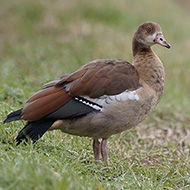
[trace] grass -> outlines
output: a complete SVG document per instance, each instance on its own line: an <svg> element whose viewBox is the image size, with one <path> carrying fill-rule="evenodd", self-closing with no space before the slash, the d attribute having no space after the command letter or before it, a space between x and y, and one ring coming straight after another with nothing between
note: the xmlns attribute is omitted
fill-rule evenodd
<svg viewBox="0 0 190 190"><path fill-rule="evenodd" d="M166 84L164 96L158 107L150 117L136 128L118 135L109 138L110 152L110 163L108 169L104 170L102 165L94 165L91 139L72 136L57 131L46 133L42 139L34 145L29 144L16 147L14 139L19 130L25 125L23 121L4 125L0 122L0 189L13 190L32 189L41 190L46 189L65 190L102 190L111 189L115 190L130 189L156 190L167 189L190 189L190 166L189 162L190 152L190 111L189 107L190 103L190 68L189 59L190 41L189 34L190 28L188 10L188 1L176 1L168 0L164 2L147 0L135 1L131 0L127 1L123 0L117 1L112 0L94 1L81 0L65 1L67 0L45 1L18 0L13 2L9 0L1 2L0 11L0 79L1 83L0 94L0 120L2 121L10 111L21 108L26 100L44 83L57 78L66 73L70 73L89 61L98 58L122 58L132 62L131 45L131 38L138 25L146 20L152 20L161 24L166 38L172 45L171 51L160 47L153 47L164 63L166 72Z"/></svg>

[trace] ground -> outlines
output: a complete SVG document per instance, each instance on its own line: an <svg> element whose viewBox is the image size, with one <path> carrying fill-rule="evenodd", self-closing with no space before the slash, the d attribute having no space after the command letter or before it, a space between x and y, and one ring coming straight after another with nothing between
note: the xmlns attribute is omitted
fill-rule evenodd
<svg viewBox="0 0 190 190"><path fill-rule="evenodd" d="M24 102L35 92L40 89L42 84L55 79L66 73L70 73L91 60L99 58L121 58L132 62L131 39L138 25L145 21L156 21L161 25L166 39L172 46L171 50L158 46L153 48L165 65L166 79L165 91L162 100L154 112L141 124L136 128L118 135L113 136L109 139L110 153L110 162L106 171L102 164L96 165L93 160L92 143L91 139L72 136L56 131L46 133L40 141L34 145L30 144L16 147L14 139L18 132L24 125L23 121L15 122L4 125L0 122L0 189L13 190L31 189L42 190L54 189L59 190L95 190L150 189L154 190L165 189L190 189L190 165L189 160L190 150L190 66L189 9L190 5L188 1L170 0L164 1L140 0L142 1L124 0L117 1L113 0L92 1L84 0L79 1L75 0L70 1L60 0L53 1L49 0L43 1L22 0L12 1L1 1L0 12L0 79L1 83L0 94L0 120L3 121L8 113L24 106Z"/></svg>

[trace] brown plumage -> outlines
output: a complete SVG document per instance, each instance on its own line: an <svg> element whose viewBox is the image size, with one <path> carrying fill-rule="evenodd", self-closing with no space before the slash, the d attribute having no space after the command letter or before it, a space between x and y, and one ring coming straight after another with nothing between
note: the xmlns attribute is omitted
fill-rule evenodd
<svg viewBox="0 0 190 190"><path fill-rule="evenodd" d="M107 140L111 135L116 134L129 129L135 126L146 118L156 106L160 100L163 94L165 77L164 68L160 60L150 47L156 43L168 48L171 48L164 38L161 28L157 23L151 22L146 22L139 26L134 35L132 47L134 59L133 64L130 64L126 61L118 59L100 59L92 61L85 65L75 72L69 75L65 75L59 79L45 84L43 89L32 96L27 102L28 103L23 109L10 113L4 123L21 119L28 121L26 125L21 131L16 139L18 144L24 139L26 140L28 135L34 142L39 138L48 130L59 129L66 133L81 136L93 137L93 148L95 160L99 159L101 154L106 165L108 161L108 147ZM101 143L99 141L100 137L103 139Z"/></svg>
<svg viewBox="0 0 190 190"><path fill-rule="evenodd" d="M87 95L92 98L97 98L103 95L113 95L118 94L122 92L127 89L130 90L137 88L140 84L139 83L139 77L137 72L133 66L127 62L123 60L95 60L86 65L85 65L80 69L72 74L65 77L56 84L56 86L62 85L60 86L62 86L67 83L70 83L69 92L70 96L78 96ZM120 80L117 79L119 78Z"/></svg>
<svg viewBox="0 0 190 190"><path fill-rule="evenodd" d="M28 104L23 108L22 113L22 119L29 121L36 121L51 113L55 111L67 103L71 100L71 98L67 93L63 87L50 87L52 88L48 88L41 91L32 96L27 102Z"/></svg>

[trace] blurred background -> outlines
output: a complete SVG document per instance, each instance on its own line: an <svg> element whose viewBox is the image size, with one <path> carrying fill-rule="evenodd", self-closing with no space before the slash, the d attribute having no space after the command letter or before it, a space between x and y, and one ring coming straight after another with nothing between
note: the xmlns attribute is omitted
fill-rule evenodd
<svg viewBox="0 0 190 190"><path fill-rule="evenodd" d="M165 93L161 105L169 107L168 111L175 111L182 112L188 116L190 112L189 106L190 102L190 31L189 12L190 4L188 0L168 0L161 2L148 0L144 1L122 0L118 1L112 0L97 1L77 0L68 1L64 0L58 0L54 1L50 0L42 1L20 0L12 1L9 0L5 1L1 1L0 14L0 76L1 86L0 101L7 101L8 95L11 96L11 100L23 102L26 99L44 83L57 78L66 73L70 73L91 60L99 58L118 58L125 59L132 63L131 41L134 33L139 24L146 21L154 21L159 23L162 27L166 39L173 47L169 50L159 47L154 47L154 49L163 62L166 70L166 82Z"/></svg>
<svg viewBox="0 0 190 190"><path fill-rule="evenodd" d="M111 149L110 156L114 169L106 175L103 170L100 176L93 163L91 140L64 135L59 132L47 133L42 141L44 149L39 151L39 154L45 152L44 155L39 155L33 148L29 151L24 148L12 152L9 144L3 144L4 140L14 139L17 133L23 126L24 122L17 122L4 126L0 122L0 134L3 138L0 145L2 151L1 160L2 166L6 167L0 174L0 183L3 181L6 188L6 180L12 177L14 182L14 177L21 173L21 179L28 183L27 173L36 168L37 172L39 165L31 164L31 170L23 169L23 160L30 163L31 158L37 164L39 159L46 170L37 173L38 177L30 178L40 186L39 176L42 182L46 173L52 177L47 179L53 184L50 189L54 189L60 178L53 174L54 170L62 176L63 172L59 170L65 162L69 173L65 180L70 176L70 171L77 173L79 183L82 177L84 184L89 185L88 179L94 184L92 189L95 189L97 182L103 181L109 188L113 180L121 182L126 190L126 179L133 179L127 182L132 188L139 184L134 180L138 179L143 184L165 184L164 179L169 168L173 168L176 160L181 164L179 168L183 167L183 172L173 175L172 170L169 175L174 182L166 183L166 189L177 189L188 183L190 140L190 13L190 0L167 0L163 1L143 0L104 0L98 1L80 0L41 0L37 1L31 0L0 0L0 120L5 119L6 114L24 106L26 100L35 92L39 90L42 84L60 77L64 74L73 72L84 64L94 59L103 58L119 58L127 60L132 63L131 41L134 33L139 25L146 21L155 21L161 25L165 38L173 46L169 50L160 46L154 46L153 48L162 61L165 67L166 78L165 91L162 99L155 111L141 126L129 132L124 133L120 136L114 136L109 140ZM15 156L22 161L17 163L15 174L11 175L14 157L20 150L20 155ZM48 156L66 153L56 157L53 163L51 159L44 161L46 152ZM124 174L125 168L132 168L135 167L132 173ZM161 175L155 178L155 183L152 181L152 171ZM38 154L38 158L29 156ZM64 147L57 151L59 146ZM164 166L159 168L158 163ZM143 172L146 177L142 179ZM47 169L46 162L50 165ZM27 151L24 155L22 151ZM69 159L64 155L69 155ZM32 172L32 176L37 175ZM120 174L120 178L115 177ZM9 172L10 176L6 177ZM163 155L158 157L155 155ZM148 185L146 189L150 189Z"/></svg>
<svg viewBox="0 0 190 190"><path fill-rule="evenodd" d="M172 112L176 110L185 114L189 115L190 111L188 104L190 105L190 39L190 31L189 12L190 4L188 0L168 0L161 2L148 0L144 1L123 0L117 1L113 0L95 1L90 2L86 0L71 0L73 1L59 0L54 1L50 0L42 1L20 0L12 1L9 0L5 1L1 1L0 14L0 76L1 86L0 101L7 101L9 93L12 100L20 100L20 104L25 98L27 99L34 91L38 90L40 85L46 82L57 78L66 73L70 73L91 60L99 58L118 58L125 59L132 63L131 41L134 33L138 25L146 21L153 21L157 22L162 26L165 37L173 47L169 50L159 47L154 47L156 52L163 62L166 70L166 83L165 92L161 104L170 108L167 110Z"/></svg>

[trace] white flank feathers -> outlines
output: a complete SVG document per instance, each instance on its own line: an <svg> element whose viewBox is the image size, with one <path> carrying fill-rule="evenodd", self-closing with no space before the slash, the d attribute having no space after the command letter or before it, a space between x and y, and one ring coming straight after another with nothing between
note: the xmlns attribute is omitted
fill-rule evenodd
<svg viewBox="0 0 190 190"><path fill-rule="evenodd" d="M106 106L106 105L118 102L122 102L131 100L134 101L138 101L139 99L138 95L137 95L136 91L129 91L127 90L119 94L110 96L106 95L102 96L98 98L94 98L94 99L87 96L83 96L80 100L80 97L74 98L77 100L95 109L99 111L101 111L102 107Z"/></svg>

